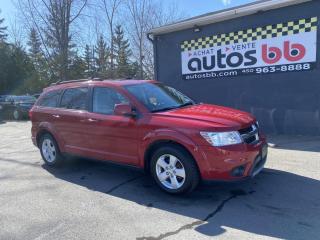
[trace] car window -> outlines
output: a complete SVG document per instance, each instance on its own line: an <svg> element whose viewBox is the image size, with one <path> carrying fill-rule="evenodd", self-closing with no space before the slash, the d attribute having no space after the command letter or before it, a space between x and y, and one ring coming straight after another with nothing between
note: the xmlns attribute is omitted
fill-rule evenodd
<svg viewBox="0 0 320 240"><path fill-rule="evenodd" d="M12 102L13 100L14 99L10 96L5 98L5 102Z"/></svg>
<svg viewBox="0 0 320 240"><path fill-rule="evenodd" d="M177 108L195 104L195 102L188 97L171 87L160 84L150 83L145 83L143 84L137 84L125 86L125 88L141 102L145 106L152 112L162 111Z"/></svg>
<svg viewBox="0 0 320 240"><path fill-rule="evenodd" d="M56 108L58 105L58 103L60 95L60 91L54 90L56 91L51 91L44 94L44 95L39 101L38 105L44 107L51 107Z"/></svg>
<svg viewBox="0 0 320 240"><path fill-rule="evenodd" d="M65 91L62 97L60 106L63 108L79 110L87 110L87 104L88 88L72 88L65 90Z"/></svg>
<svg viewBox="0 0 320 240"><path fill-rule="evenodd" d="M114 89L101 87L95 87L93 93L93 112L98 113L110 115L114 114L114 108L116 104L125 103L129 103L128 99Z"/></svg>
<svg viewBox="0 0 320 240"><path fill-rule="evenodd" d="M16 96L12 98L14 99L13 100L16 102L35 102L36 100L37 99L32 96Z"/></svg>

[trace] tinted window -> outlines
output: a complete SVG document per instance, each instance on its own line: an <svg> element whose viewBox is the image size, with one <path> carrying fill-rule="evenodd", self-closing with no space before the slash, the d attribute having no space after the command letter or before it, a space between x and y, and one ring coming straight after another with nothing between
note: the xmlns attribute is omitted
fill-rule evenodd
<svg viewBox="0 0 320 240"><path fill-rule="evenodd" d="M52 91L45 93L43 97L41 97L38 104L39 106L48 107L57 107L58 105L59 98L60 94L60 91Z"/></svg>
<svg viewBox="0 0 320 240"><path fill-rule="evenodd" d="M88 88L73 88L71 89L67 89L64 93L62 97L60 106L63 108L81 110L86 110L87 108L87 104Z"/></svg>
<svg viewBox="0 0 320 240"><path fill-rule="evenodd" d="M111 115L114 113L114 108L116 104L123 103L128 103L128 100L122 95L113 89L107 88L94 88L93 97L93 112Z"/></svg>

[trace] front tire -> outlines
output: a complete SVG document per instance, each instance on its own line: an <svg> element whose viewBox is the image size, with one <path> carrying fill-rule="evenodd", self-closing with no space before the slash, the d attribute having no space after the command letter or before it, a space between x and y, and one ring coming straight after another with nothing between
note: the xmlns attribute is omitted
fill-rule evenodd
<svg viewBox="0 0 320 240"><path fill-rule="evenodd" d="M61 165L63 161L63 157L60 152L59 148L54 138L49 134L45 134L43 135L42 135L39 142L39 146L42 158L47 165L56 167L61 166Z"/></svg>
<svg viewBox="0 0 320 240"><path fill-rule="evenodd" d="M156 150L152 156L151 163L151 173L154 179L161 189L171 194L180 194L192 192L196 188L199 183L200 178L198 169L196 164L194 160L186 150L179 146L171 145L160 147L160 148Z"/></svg>

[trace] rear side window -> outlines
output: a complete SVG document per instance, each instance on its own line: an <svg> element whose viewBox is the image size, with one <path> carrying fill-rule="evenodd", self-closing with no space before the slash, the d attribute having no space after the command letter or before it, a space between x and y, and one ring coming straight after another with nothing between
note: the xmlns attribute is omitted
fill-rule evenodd
<svg viewBox="0 0 320 240"><path fill-rule="evenodd" d="M60 91L56 90L55 91L51 91L44 94L44 95L39 101L38 106L47 107L51 107L56 108L58 105L58 103L60 95Z"/></svg>
<svg viewBox="0 0 320 240"><path fill-rule="evenodd" d="M88 88L74 88L70 89L67 89L63 94L61 101L60 107L69 109L82 110L87 110L87 108Z"/></svg>
<svg viewBox="0 0 320 240"><path fill-rule="evenodd" d="M93 112L98 113L109 115L113 115L114 113L114 108L116 104L124 103L128 103L129 102L126 97L125 97L114 89L108 88L96 87L98 88L94 88L93 97Z"/></svg>

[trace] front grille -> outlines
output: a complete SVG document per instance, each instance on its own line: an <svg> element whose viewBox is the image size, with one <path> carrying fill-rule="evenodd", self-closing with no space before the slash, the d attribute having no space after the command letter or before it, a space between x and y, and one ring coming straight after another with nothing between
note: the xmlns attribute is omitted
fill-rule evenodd
<svg viewBox="0 0 320 240"><path fill-rule="evenodd" d="M243 129L240 129L239 132L244 142L248 144L254 144L258 142L259 140L259 133L257 124L252 124L251 126Z"/></svg>

